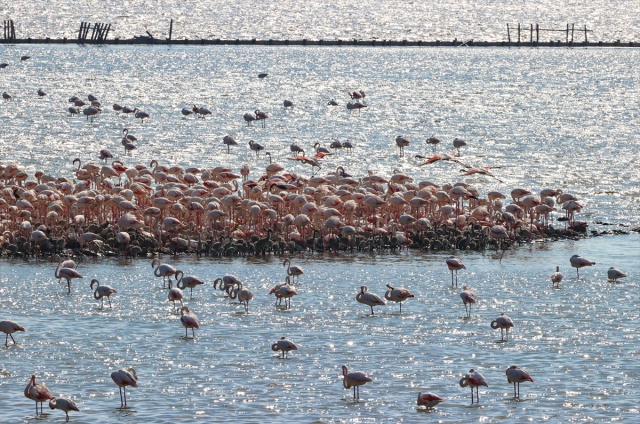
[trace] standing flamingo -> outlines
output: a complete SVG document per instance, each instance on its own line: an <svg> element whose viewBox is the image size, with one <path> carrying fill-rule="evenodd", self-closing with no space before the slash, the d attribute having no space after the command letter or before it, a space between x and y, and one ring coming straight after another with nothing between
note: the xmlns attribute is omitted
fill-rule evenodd
<svg viewBox="0 0 640 424"><path fill-rule="evenodd" d="M455 272L455 287L457 287L457 274L458 270L462 269L466 269L466 267L460 259L454 256L450 256L446 261L448 268L451 272L452 278L452 288L454 285L454 270Z"/></svg>
<svg viewBox="0 0 640 424"><path fill-rule="evenodd" d="M506 371L507 378L509 383L513 383L514 387L514 397L519 399L520 397L519 390L519 386L521 382L527 381L534 382L534 381L529 372L514 365L511 365ZM516 391L516 383L517 385L517 394Z"/></svg>
<svg viewBox="0 0 640 424"><path fill-rule="evenodd" d="M194 339L195 337L194 328L200 328L200 325L197 316L192 312L184 305L181 309L181 315L180 319L182 324L185 328L185 338L189 337L188 336L188 328L192 328L192 335Z"/></svg>
<svg viewBox="0 0 640 424"><path fill-rule="evenodd" d="M282 351L282 359L287 359L288 355L288 352L294 350L298 350L297 345L283 336L281 339L274 343L273 343L271 347L273 351Z"/></svg>
<svg viewBox="0 0 640 424"><path fill-rule="evenodd" d="M184 307L183 301L184 295L184 294L182 290L178 288L172 288L172 282L170 278L169 281L168 286L169 290L168 295L168 300L173 302L174 308L174 310L178 310L177 309L175 302L179 300Z"/></svg>
<svg viewBox="0 0 640 424"><path fill-rule="evenodd" d="M386 305L385 301L381 299L377 294L371 293L366 290L368 290L367 286L362 285L360 291L356 296L356 300L360 303L366 304L366 305L370 306L371 310L371 315L374 315L373 306Z"/></svg>
<svg viewBox="0 0 640 424"><path fill-rule="evenodd" d="M389 289L386 291L384 296L386 300L390 301L399 302L400 308L400 312L401 314L402 303L409 298L413 298L414 296L410 291L404 288L397 288L399 289L394 288L388 284L385 286Z"/></svg>
<svg viewBox="0 0 640 424"><path fill-rule="evenodd" d="M478 390L479 386L484 386L488 387L487 381L481 374L477 372L472 369L470 369L469 373L464 375L459 381L459 386L464 387L471 386L471 395L472 405L474 402L473 391L474 387L476 388L477 402L479 404L479 394Z"/></svg>
<svg viewBox="0 0 640 424"><path fill-rule="evenodd" d="M8 338L11 337L14 344L17 344L15 340L11 334L18 331L26 332L26 329L18 324L12 321L8 320L4 320L0 322L0 331L6 334L5 342L5 346L9 347L8 346Z"/></svg>
<svg viewBox="0 0 640 424"><path fill-rule="evenodd" d="M417 404L419 406L424 406L428 409L434 408L438 404L445 400L444 399L432 393L427 393L423 394L420 392L418 393Z"/></svg>
<svg viewBox="0 0 640 424"><path fill-rule="evenodd" d="M591 266L597 264L594 262L592 262L576 254L574 254L570 259L570 263L572 267L576 268L577 273L577 277L579 280L579 268L581 268L587 266Z"/></svg>
<svg viewBox="0 0 640 424"><path fill-rule="evenodd" d="M118 292L111 287L107 285L101 285L97 279L92 279L90 286L92 290L95 283L97 286L94 292L94 297L96 300L100 299L102 303L100 304L102 309L104 305L104 297L107 297L110 307L112 307L110 300L110 295Z"/></svg>
<svg viewBox="0 0 640 424"><path fill-rule="evenodd" d="M297 283L299 280L299 276L303 274L304 274L304 272L302 268L298 266L291 266L290 261L288 258L283 260L283 266L287 266L288 264L287 272L287 276L292 277L292 281L294 278Z"/></svg>
<svg viewBox="0 0 640 424"><path fill-rule="evenodd" d="M608 277L609 281L617 282L617 279L627 277L627 275L614 267L610 267L607 272Z"/></svg>
<svg viewBox="0 0 640 424"><path fill-rule="evenodd" d="M166 264L162 264L158 258L153 259L151 266L154 270L154 275L157 277L163 277L163 289L165 286L166 278L172 276L177 272L176 268L170 265Z"/></svg>
<svg viewBox="0 0 640 424"><path fill-rule="evenodd" d="M456 149L458 153L457 154L458 158L460 155L460 148L467 145L466 141L462 139L458 138L454 138L453 143L454 148Z"/></svg>
<svg viewBox="0 0 640 424"><path fill-rule="evenodd" d="M398 147L400 152L400 156L404 156L404 148L408 146L409 146L410 142L406 137L401 136L397 136L395 140L397 147Z"/></svg>
<svg viewBox="0 0 640 424"><path fill-rule="evenodd" d="M249 301L253 299L253 293L248 289L243 287L242 283L238 283L231 291L229 296L232 300L237 298L240 303L244 305L245 313L248 313L248 309Z"/></svg>
<svg viewBox="0 0 640 424"><path fill-rule="evenodd" d="M124 368L114 372L110 375L115 384L119 386L121 402L121 407L127 407L126 394L126 387L131 386L137 388L138 386L138 378L136 372L134 368L125 369ZM123 391L124 393L124 399L123 396Z"/></svg>
<svg viewBox="0 0 640 424"><path fill-rule="evenodd" d="M190 299L192 298L192 294L193 288L199 285L204 285L205 283L199 277L191 275L192 276L183 276L183 272L181 270L177 270L174 277L177 281L177 287L182 290L186 288L190 288Z"/></svg>
<svg viewBox="0 0 640 424"><path fill-rule="evenodd" d="M55 277L59 279L59 282L63 278L67 280L68 290L69 295L70 293L70 285L73 278L83 278L83 276L74 269L70 268L63 267L62 259L58 256L59 262L54 273Z"/></svg>
<svg viewBox="0 0 640 424"><path fill-rule="evenodd" d="M471 305L476 303L477 298L477 294L474 289L468 288L467 289L467 285L463 286L463 291L459 294L462 300L465 307L465 310L467 314L467 317L470 317ZM469 305L467 309L467 304Z"/></svg>
<svg viewBox="0 0 640 424"><path fill-rule="evenodd" d="M66 398L60 398L52 397L49 402L50 409L59 409L65 412L66 416L66 421L69 422L69 417L68 412L72 410L75 411L80 411L78 407L74 401L70 399Z"/></svg>
<svg viewBox="0 0 640 424"><path fill-rule="evenodd" d="M501 315L490 323L492 329L496 329L501 328L501 340L505 341L504 340L504 331L506 330L507 339L508 339L509 329L515 326L510 317L501 312Z"/></svg>
<svg viewBox="0 0 640 424"><path fill-rule="evenodd" d="M562 281L563 277L562 272L561 274L560 270L558 265L555 272L551 274L550 278L552 283L554 287L559 287L560 282Z"/></svg>
<svg viewBox="0 0 640 424"><path fill-rule="evenodd" d="M360 386L372 381L373 380L363 372L359 371L348 372L348 368L344 365L342 366L343 380L343 385L345 389L350 389L353 385L354 393L354 401L359 400L359 386Z"/></svg>
<svg viewBox="0 0 640 424"><path fill-rule="evenodd" d="M43 415L43 408L42 404L43 402L52 398L52 396L48 388L43 384L37 384L35 380L35 373L31 377L29 382L24 391L24 396L36 402L36 415L38 415L38 403L40 403L40 415Z"/></svg>

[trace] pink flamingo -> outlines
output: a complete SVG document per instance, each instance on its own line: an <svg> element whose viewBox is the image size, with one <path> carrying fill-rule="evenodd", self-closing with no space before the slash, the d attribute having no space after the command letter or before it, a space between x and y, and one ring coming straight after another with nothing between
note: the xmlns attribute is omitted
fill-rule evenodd
<svg viewBox="0 0 640 424"><path fill-rule="evenodd" d="M465 285L463 287L463 291L459 294L462 300L465 307L465 310L467 314L467 317L470 317L471 305L476 303L477 298L477 294L475 290L469 288ZM467 304L469 305L467 309Z"/></svg>
<svg viewBox="0 0 640 424"><path fill-rule="evenodd" d="M188 328L192 328L192 337L195 338L194 328L200 328L200 325L197 316L192 312L184 305L181 309L181 315L180 319L182 324L185 328L185 338L189 337L188 336Z"/></svg>
<svg viewBox="0 0 640 424"><path fill-rule="evenodd" d="M66 398L60 398L52 397L49 402L50 409L59 409L65 412L66 416L66 420L68 423L69 419L68 412L72 410L75 411L80 411L77 405L73 400Z"/></svg>
<svg viewBox="0 0 640 424"><path fill-rule="evenodd" d="M520 397L519 390L519 386L521 382L527 381L534 382L534 381L529 372L514 365L511 365L506 371L507 378L509 383L513 383L514 387L514 397L519 399ZM517 395L516 392L516 383L517 385Z"/></svg>
<svg viewBox="0 0 640 424"><path fill-rule="evenodd" d="M283 336L281 339L274 343L273 343L271 347L273 351L282 351L282 359L286 359L288 356L288 352L294 350L298 350L297 345Z"/></svg>
<svg viewBox="0 0 640 424"><path fill-rule="evenodd" d="M363 372L357 371L348 372L348 368L344 365L342 366L343 380L343 385L345 389L350 389L353 385L354 395L354 401L359 400L359 386L360 386L372 381L373 380Z"/></svg>
<svg viewBox="0 0 640 424"><path fill-rule="evenodd" d="M131 367L127 369L121 369L112 373L111 377L115 384L119 386L121 402L121 407L126 407L127 404L126 399L126 387L129 386L137 388L138 386L138 378L135 369ZM123 396L123 391L124 393L124 399Z"/></svg>
<svg viewBox="0 0 640 424"><path fill-rule="evenodd" d="M172 288L172 282L170 278L169 281L168 286L169 290L168 295L168 300L173 302L174 308L175 309L177 309L175 302L179 300L184 307L183 302L184 294L182 290L178 288Z"/></svg>
<svg viewBox="0 0 640 424"><path fill-rule="evenodd" d="M190 288L190 299L192 298L192 294L193 288L199 285L204 285L205 283L199 277L191 275L192 276L185 276L181 270L177 270L174 277L177 281L177 287L182 290L186 288Z"/></svg>
<svg viewBox="0 0 640 424"><path fill-rule="evenodd" d="M288 258L283 260L283 266L287 266L288 263L287 274L287 276L295 278L296 282L298 282L299 276L303 274L304 274L304 272L302 268L298 266L291 266L290 261Z"/></svg>
<svg viewBox="0 0 640 424"><path fill-rule="evenodd" d="M386 291L384 296L386 300L391 301L398 302L400 305L400 312L401 314L402 303L409 298L413 298L414 296L410 291L404 288L397 288L399 289L394 288L388 284L385 286L389 289Z"/></svg>
<svg viewBox="0 0 640 424"><path fill-rule="evenodd" d="M451 272L452 278L452 288L454 285L454 270L455 272L455 285L457 288L457 274L458 270L462 269L466 269L466 267L460 259L454 256L450 256L446 261L448 268Z"/></svg>
<svg viewBox="0 0 640 424"><path fill-rule="evenodd" d="M433 408L440 403L444 401L444 399L432 393L427 393L423 394L420 392L418 393L417 404L419 406L425 406L428 410Z"/></svg>
<svg viewBox="0 0 640 424"><path fill-rule="evenodd" d="M374 315L373 306L383 305L382 306L386 305L385 301L381 299L377 294L371 293L366 290L368 290L367 286L362 285L360 291L356 296L356 300L360 303L366 304L366 305L370 306L371 310L371 315Z"/></svg>
<svg viewBox="0 0 640 424"><path fill-rule="evenodd" d="M607 272L608 277L609 281L617 282L617 279L627 277L627 275L614 267L610 267Z"/></svg>
<svg viewBox="0 0 640 424"><path fill-rule="evenodd" d="M26 332L26 329L18 324L12 321L8 320L0 321L0 331L6 334L5 342L5 346L8 346L8 338L11 337L14 344L17 344L15 340L11 334L18 331Z"/></svg>
<svg viewBox="0 0 640 424"><path fill-rule="evenodd" d="M504 331L506 330L507 339L508 339L509 329L515 326L510 317L501 312L501 315L493 321L491 323L491 328L496 329L501 328L501 340L504 340Z"/></svg>
<svg viewBox="0 0 640 424"><path fill-rule="evenodd" d="M36 402L36 415L38 415L38 403L40 403L40 415L43 415L43 408L42 403L47 400L51 399L53 397L50 392L48 388L43 384L37 384L35 380L35 373L31 377L29 382L24 391L24 396Z"/></svg>
<svg viewBox="0 0 640 424"><path fill-rule="evenodd" d="M561 274L560 270L558 265L555 272L551 274L550 278L552 283L554 287L559 287L560 282L562 281L563 277L562 272Z"/></svg>
<svg viewBox="0 0 640 424"><path fill-rule="evenodd" d="M70 293L70 286L72 279L77 278L84 278L81 274L72 268L63 267L63 263L60 257L58 257L59 261L58 265L54 273L55 277L59 279L59 282L63 278L67 280L68 290L69 295Z"/></svg>
<svg viewBox="0 0 640 424"><path fill-rule="evenodd" d="M94 292L94 297L96 300L100 299L102 303L101 304L102 309L104 305L104 297L107 297L110 307L112 307L110 300L110 295L118 292L111 287L107 285L101 285L97 279L92 279L90 286L92 290L95 283L97 286Z"/></svg>
<svg viewBox="0 0 640 424"><path fill-rule="evenodd" d="M581 268L587 266L591 266L597 264L594 262L592 262L576 254L574 254L570 259L570 263L572 267L576 268L577 273L577 277L579 280L579 268Z"/></svg>
<svg viewBox="0 0 640 424"><path fill-rule="evenodd" d="M154 258L151 265L154 270L154 275L157 277L163 277L163 289L165 286L166 278L175 275L177 271L175 267L167 264L162 264L158 258Z"/></svg>
<svg viewBox="0 0 640 424"><path fill-rule="evenodd" d="M477 402L479 404L479 394L478 390L479 386L484 386L488 387L487 380L481 374L477 372L472 369L470 369L469 373L465 374L459 381L459 386L464 387L471 386L471 395L472 405L474 402L473 391L474 387L476 388Z"/></svg>

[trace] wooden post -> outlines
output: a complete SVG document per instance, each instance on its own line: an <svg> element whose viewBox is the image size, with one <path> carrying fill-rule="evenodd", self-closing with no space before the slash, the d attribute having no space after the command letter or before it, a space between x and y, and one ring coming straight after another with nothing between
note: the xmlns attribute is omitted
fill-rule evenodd
<svg viewBox="0 0 640 424"><path fill-rule="evenodd" d="M565 41L568 45L569 39L569 25L567 22L566 31L566 41Z"/></svg>
<svg viewBox="0 0 640 424"><path fill-rule="evenodd" d="M511 41L510 36L510 30L508 22L507 24L507 30L508 42L510 45Z"/></svg>
<svg viewBox="0 0 640 424"><path fill-rule="evenodd" d="M530 43L534 42L533 41L533 24L530 24Z"/></svg>
<svg viewBox="0 0 640 424"><path fill-rule="evenodd" d="M574 40L574 28L575 24L573 23L572 22L571 29L571 44L573 44Z"/></svg>
<svg viewBox="0 0 640 424"><path fill-rule="evenodd" d="M587 27L585 24L584 31L585 44L588 44L587 33Z"/></svg>
<svg viewBox="0 0 640 424"><path fill-rule="evenodd" d="M103 41L107 39L109 31L110 31L111 24L108 24L105 31Z"/></svg>
<svg viewBox="0 0 640 424"><path fill-rule="evenodd" d="M521 37L520 38L521 30L521 26L519 22L518 24L518 44L520 43Z"/></svg>
<svg viewBox="0 0 640 424"><path fill-rule="evenodd" d="M78 42L82 42L82 38L84 27L85 22L81 22L81 25L78 34Z"/></svg>
<svg viewBox="0 0 640 424"><path fill-rule="evenodd" d="M11 32L11 39L14 40L16 39L16 36L14 22L13 20L10 20Z"/></svg>
<svg viewBox="0 0 640 424"><path fill-rule="evenodd" d="M536 43L540 42L539 41L539 25L537 22L536 27Z"/></svg>
<svg viewBox="0 0 640 424"><path fill-rule="evenodd" d="M172 38L172 31L173 23L173 19L170 20L170 24L169 35L168 40L171 40Z"/></svg>

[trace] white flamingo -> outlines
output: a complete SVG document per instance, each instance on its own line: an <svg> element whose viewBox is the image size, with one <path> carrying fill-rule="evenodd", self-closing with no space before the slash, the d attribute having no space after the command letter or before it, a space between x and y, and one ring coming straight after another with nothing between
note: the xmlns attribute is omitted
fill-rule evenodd
<svg viewBox="0 0 640 424"><path fill-rule="evenodd" d="M507 339L508 341L509 329L515 326L513 322L512 319L503 313L501 315L491 322L491 329L501 329L501 340L504 340L504 333L506 329L506 332Z"/></svg>
<svg viewBox="0 0 640 424"><path fill-rule="evenodd" d="M40 415L44 414L43 413L43 408L42 404L43 402L52 398L51 394L47 387L43 384L37 384L35 380L35 373L31 377L29 382L24 391L24 396L36 402L36 415L38 415L38 403L40 403Z"/></svg>
<svg viewBox="0 0 640 424"><path fill-rule="evenodd" d="M246 313L248 313L248 309L249 301L253 299L253 293L248 289L243 287L242 283L238 283L232 290L230 294L230 299L237 299L244 307Z"/></svg>
<svg viewBox="0 0 640 424"><path fill-rule="evenodd" d="M555 272L551 274L550 278L552 283L554 287L559 287L561 280L562 282L563 277L562 272L561 274L560 269L558 265Z"/></svg>
<svg viewBox="0 0 640 424"><path fill-rule="evenodd" d="M94 292L94 298L97 300L101 300L101 306L103 309L104 303L104 297L107 297L110 307L112 307L110 300L110 295L116 293L118 291L107 285L101 285L97 279L92 279L90 286L92 290L95 283L97 286Z"/></svg>
<svg viewBox="0 0 640 424"><path fill-rule="evenodd" d="M172 288L172 282L170 278L169 280L168 286L169 290L168 295L168 300L173 302L174 308L176 311L177 309L175 302L180 301L182 306L184 306L183 302L184 294L182 290L178 288Z"/></svg>
<svg viewBox="0 0 640 424"><path fill-rule="evenodd" d="M182 290L186 288L190 288L190 300L192 297L192 293L193 289L199 285L204 285L205 283L199 277L191 275L192 276L185 276L181 270L177 270L174 277L177 281L177 287Z"/></svg>
<svg viewBox="0 0 640 424"><path fill-rule="evenodd" d="M428 410L433 408L440 403L445 400L439 396L432 393L427 393L423 394L420 392L418 393L417 404L419 406L425 406Z"/></svg>
<svg viewBox="0 0 640 424"><path fill-rule="evenodd" d="M373 380L363 372L357 371L348 372L348 368L344 365L342 366L343 380L343 385L345 389L350 389L353 385L354 395L354 401L359 399L359 386L360 386L372 381Z"/></svg>
<svg viewBox="0 0 640 424"><path fill-rule="evenodd" d="M67 280L68 292L70 295L70 287L72 279L77 278L83 278L83 276L73 268L67 268L62 266L62 261L60 257L58 257L59 261L58 265L54 273L55 277L59 279L59 282L63 278Z"/></svg>
<svg viewBox="0 0 640 424"><path fill-rule="evenodd" d="M24 332L26 329L20 325L12 321L8 320L4 320L0 322L0 331L6 334L5 342L5 346L9 347L8 346L8 339L10 336L14 344L17 344L15 340L11 334L20 331Z"/></svg>
<svg viewBox="0 0 640 424"><path fill-rule="evenodd" d="M182 324L185 328L185 338L189 337L188 336L188 329L191 328L192 330L192 335L194 339L195 337L194 328L200 328L200 325L197 316L192 312L185 305L181 309L181 315L180 319Z"/></svg>
<svg viewBox="0 0 640 424"><path fill-rule="evenodd" d="M69 416L68 412L73 410L74 411L80 411L78 407L74 401L70 399L66 398L60 398L52 397L49 402L50 409L58 409L64 411L66 415L66 421L69 422Z"/></svg>
<svg viewBox="0 0 640 424"><path fill-rule="evenodd" d="M413 298L414 296L410 291L404 288L394 288L388 284L385 286L389 289L386 291L384 296L386 300L391 301L398 302L400 305L400 312L401 314L402 303L409 298Z"/></svg>
<svg viewBox="0 0 640 424"><path fill-rule="evenodd" d="M287 276L292 277L294 278L297 283L299 280L299 276L304 274L304 272L302 268L298 266L291 266L290 261L288 258L283 260L283 266L287 266L288 264L287 272Z"/></svg>
<svg viewBox="0 0 640 424"><path fill-rule="evenodd" d="M159 259L154 258L151 265L154 270L154 275L157 277L163 277L163 288L165 288L165 284L167 277L173 276L177 272L176 268L168 264L161 263Z"/></svg>
<svg viewBox="0 0 640 424"><path fill-rule="evenodd" d="M122 369L115 371L110 375L115 384L119 386L121 402L121 407L127 407L126 394L126 387L129 386L137 388L138 386L138 378L135 369L131 367L127 369ZM122 396L124 391L124 397Z"/></svg>
<svg viewBox="0 0 640 424"><path fill-rule="evenodd" d="M594 262L592 262L576 254L574 254L570 259L570 263L572 267L576 268L577 273L577 277L579 280L579 269L586 266L591 266L597 264Z"/></svg>
<svg viewBox="0 0 640 424"><path fill-rule="evenodd" d="M366 305L370 306L371 310L371 315L374 315L373 306L381 306L386 305L385 301L375 294L367 291L368 290L367 286L362 285L360 291L356 296L356 300L360 303L366 304Z"/></svg>
<svg viewBox="0 0 640 424"><path fill-rule="evenodd" d="M459 385L462 387L470 386L471 390L471 397L472 405L474 402L473 389L476 388L477 402L479 404L479 394L478 390L479 386L484 386L488 387L487 380L481 374L477 372L472 369L470 369L469 373L465 374L459 381Z"/></svg>
<svg viewBox="0 0 640 424"><path fill-rule="evenodd" d="M520 399L519 386L521 382L527 381L534 382L534 381L529 372L514 365L511 365L506 371L506 375L509 383L513 383L514 387L514 397ZM517 393L516 390L516 383L517 385Z"/></svg>
<svg viewBox="0 0 640 424"><path fill-rule="evenodd" d="M294 350L298 350L298 346L294 343L283 336L281 339L274 343L273 343L271 347L273 351L282 351L282 359L286 359L288 356L288 352Z"/></svg>

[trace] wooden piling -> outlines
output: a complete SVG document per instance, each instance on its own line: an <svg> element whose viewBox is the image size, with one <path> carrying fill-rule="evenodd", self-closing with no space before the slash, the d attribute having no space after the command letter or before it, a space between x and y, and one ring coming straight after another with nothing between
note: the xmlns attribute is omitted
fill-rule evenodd
<svg viewBox="0 0 640 424"><path fill-rule="evenodd" d="M172 31L173 23L173 19L171 19L170 22L169 35L168 40L170 41L172 38Z"/></svg>

